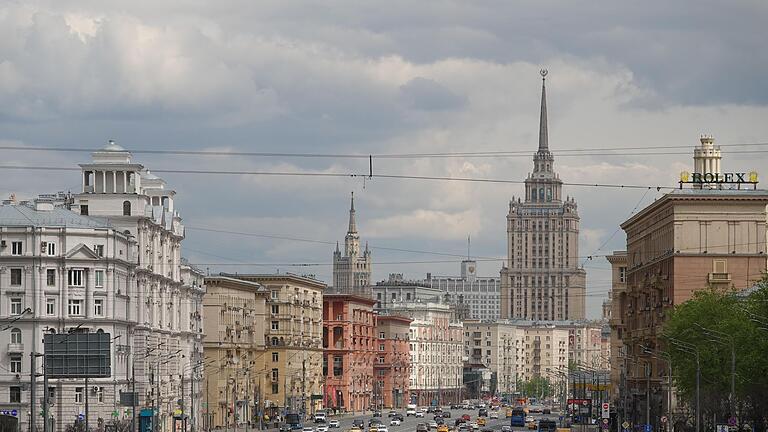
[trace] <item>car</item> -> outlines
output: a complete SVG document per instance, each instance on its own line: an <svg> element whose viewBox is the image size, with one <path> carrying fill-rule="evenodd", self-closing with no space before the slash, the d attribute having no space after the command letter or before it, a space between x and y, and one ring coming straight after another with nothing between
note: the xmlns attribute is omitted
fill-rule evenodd
<svg viewBox="0 0 768 432"><path fill-rule="evenodd" d="M443 418L441 414L438 414L434 415L433 419L436 421L438 421L438 419L442 420L442 418Z"/></svg>
<svg viewBox="0 0 768 432"><path fill-rule="evenodd" d="M304 428L303 426L302 432L314 432L314 428L313 427L305 426Z"/></svg>
<svg viewBox="0 0 768 432"><path fill-rule="evenodd" d="M364 420L360 419L354 419L353 422L353 428L356 427L360 429L363 429L365 425L365 424Z"/></svg>
<svg viewBox="0 0 768 432"><path fill-rule="evenodd" d="M390 420L390 426L397 426L401 425L401 420L396 418L394 418Z"/></svg>
<svg viewBox="0 0 768 432"><path fill-rule="evenodd" d="M422 411L415 411L417 412L413 415L417 418L423 418L424 416L424 412Z"/></svg>
<svg viewBox="0 0 768 432"><path fill-rule="evenodd" d="M397 414L397 412L393 410L390 410L388 413L388 417L392 417Z"/></svg>
<svg viewBox="0 0 768 432"><path fill-rule="evenodd" d="M443 417L446 418L451 418L451 412L449 411L443 411L442 414Z"/></svg>
<svg viewBox="0 0 768 432"><path fill-rule="evenodd" d="M429 428L427 424L425 423L418 423L416 426L416 432L428 432Z"/></svg>
<svg viewBox="0 0 768 432"><path fill-rule="evenodd" d="M376 410L376 411L373 412L372 416L375 417L380 417L382 416L381 411Z"/></svg>
<svg viewBox="0 0 768 432"><path fill-rule="evenodd" d="M381 420L377 419L378 418L373 418L369 420L368 425L370 427L374 425L377 425L382 424Z"/></svg>
<svg viewBox="0 0 768 432"><path fill-rule="evenodd" d="M427 413L434 413L435 408L432 406L428 406L426 410Z"/></svg>
<svg viewBox="0 0 768 432"><path fill-rule="evenodd" d="M406 416L415 416L416 414L416 409L412 408L408 408L406 411Z"/></svg>
<svg viewBox="0 0 768 432"><path fill-rule="evenodd" d="M363 431L359 428L355 426L354 426L347 431L349 432L361 432Z"/></svg>
<svg viewBox="0 0 768 432"><path fill-rule="evenodd" d="M480 426L486 426L487 423L486 418L482 417L478 417L476 423Z"/></svg>
<svg viewBox="0 0 768 432"><path fill-rule="evenodd" d="M283 423L285 424L281 424L279 428L279 432L290 432L291 430L291 425L287 424Z"/></svg>
<svg viewBox="0 0 768 432"><path fill-rule="evenodd" d="M544 409L543 407L542 414L551 414L551 409L549 407L545 407Z"/></svg>
<svg viewBox="0 0 768 432"><path fill-rule="evenodd" d="M319 426L314 430L317 432L328 432L329 429L328 426L322 425L320 426Z"/></svg>
<svg viewBox="0 0 768 432"><path fill-rule="evenodd" d="M483 432L494 432L493 429L488 428L484 428L480 431Z"/></svg>
<svg viewBox="0 0 768 432"><path fill-rule="evenodd" d="M475 422L471 423L470 422L470 426L473 431L475 431L479 430L479 425Z"/></svg>
<svg viewBox="0 0 768 432"><path fill-rule="evenodd" d="M525 419L525 423L527 423L535 421L535 418L532 416L526 416Z"/></svg>
<svg viewBox="0 0 768 432"><path fill-rule="evenodd" d="M486 417L488 416L488 412L486 408L480 408L478 412L478 417Z"/></svg>
<svg viewBox="0 0 768 432"><path fill-rule="evenodd" d="M499 418L499 414L498 411L492 411L489 416L490 419L497 419Z"/></svg>
<svg viewBox="0 0 768 432"><path fill-rule="evenodd" d="M388 432L387 426L381 425L377 427L377 432Z"/></svg>
<svg viewBox="0 0 768 432"><path fill-rule="evenodd" d="M505 426L502 426L501 432L512 432L512 430L511 426L507 425L503 425Z"/></svg>
<svg viewBox="0 0 768 432"><path fill-rule="evenodd" d="M326 413L323 411L319 411L314 414L313 422L318 423L325 423L326 421Z"/></svg>
<svg viewBox="0 0 768 432"><path fill-rule="evenodd" d="M379 424L375 424L370 426L369 427L368 432L378 432Z"/></svg>
<svg viewBox="0 0 768 432"><path fill-rule="evenodd" d="M449 429L447 425L443 424L444 425L439 425L437 429L437 432L449 432Z"/></svg>
<svg viewBox="0 0 768 432"><path fill-rule="evenodd" d="M438 426L437 422L436 422L433 420L428 423L430 429L436 429Z"/></svg>
<svg viewBox="0 0 768 432"><path fill-rule="evenodd" d="M534 421L527 422L527 429L532 430L536 430L538 427L537 422L536 420L532 420Z"/></svg>
<svg viewBox="0 0 768 432"><path fill-rule="evenodd" d="M334 419L328 422L328 427L333 428L339 428L340 426L340 424L338 420Z"/></svg>
<svg viewBox="0 0 768 432"><path fill-rule="evenodd" d="M401 421L402 423L404 420L404 416L402 414L398 413L397 413L391 417L394 419L396 419Z"/></svg>
<svg viewBox="0 0 768 432"><path fill-rule="evenodd" d="M558 429L557 422L546 418L542 418L538 423L538 432L554 432Z"/></svg>
<svg viewBox="0 0 768 432"><path fill-rule="evenodd" d="M465 415L462 415L461 419L466 422L470 421L471 417L467 414L463 414Z"/></svg>

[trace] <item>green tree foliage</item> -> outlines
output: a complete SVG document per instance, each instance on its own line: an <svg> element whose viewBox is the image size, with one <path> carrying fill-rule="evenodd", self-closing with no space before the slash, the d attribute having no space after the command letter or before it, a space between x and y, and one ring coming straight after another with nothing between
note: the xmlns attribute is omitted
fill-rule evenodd
<svg viewBox="0 0 768 432"><path fill-rule="evenodd" d="M555 390L548 378L540 377L533 377L531 380L522 382L520 388L523 394L523 395L531 397L548 398L554 395Z"/></svg>
<svg viewBox="0 0 768 432"><path fill-rule="evenodd" d="M746 421L753 425L756 431L765 431L765 417L768 412L768 322L768 276L763 276L756 289L747 295L709 288L695 293L693 299L675 307L664 324L661 348L668 354L671 360L676 387L681 398L693 406L695 399L697 366L694 355L687 351L699 351L701 370L700 393L703 420L716 417L724 418L733 414L729 400L731 385L731 359L732 345L736 352L735 413L742 422ZM686 349L681 346L693 346Z"/></svg>

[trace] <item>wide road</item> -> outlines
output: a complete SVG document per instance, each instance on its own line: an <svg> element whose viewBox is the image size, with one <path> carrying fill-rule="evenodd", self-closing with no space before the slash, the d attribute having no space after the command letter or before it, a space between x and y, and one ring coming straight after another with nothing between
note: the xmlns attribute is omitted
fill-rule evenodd
<svg viewBox="0 0 768 432"><path fill-rule="evenodd" d="M387 417L389 410L384 410L381 417L377 418L387 427L389 432L415 432L417 423L427 423L434 419L434 414L429 413L425 413L423 418L417 418L413 416L405 417L401 425L397 426L390 426L390 422L391 418ZM328 432L346 432L351 428L354 419L363 419L367 430L368 421L373 417L369 414L365 415L360 415L332 416L328 419L336 419L340 421L340 426L338 429L332 428ZM510 425L510 419L505 418L505 409L503 408L498 411L499 419L492 419L486 416L487 426L480 426L479 431L484 429L489 430L500 431L503 425ZM446 410L451 412L451 418L445 418L445 422L453 431L455 419L465 414L469 414L471 418L470 423L476 421L479 410L472 410L454 409L452 410ZM551 414L530 414L536 419L545 418L558 421L559 417L558 413L554 412ZM316 424L308 421L304 426L315 428L323 424ZM521 432L528 429L524 427L516 427L512 429ZM405 410L394 410L404 416L405 416ZM430 432L435 432L435 429L431 429Z"/></svg>

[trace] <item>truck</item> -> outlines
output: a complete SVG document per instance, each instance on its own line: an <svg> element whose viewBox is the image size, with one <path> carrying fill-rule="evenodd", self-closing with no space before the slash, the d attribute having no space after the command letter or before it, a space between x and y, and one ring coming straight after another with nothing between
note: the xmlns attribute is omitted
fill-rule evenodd
<svg viewBox="0 0 768 432"><path fill-rule="evenodd" d="M415 404L408 404L406 410L406 416L415 416L416 414L417 405Z"/></svg>

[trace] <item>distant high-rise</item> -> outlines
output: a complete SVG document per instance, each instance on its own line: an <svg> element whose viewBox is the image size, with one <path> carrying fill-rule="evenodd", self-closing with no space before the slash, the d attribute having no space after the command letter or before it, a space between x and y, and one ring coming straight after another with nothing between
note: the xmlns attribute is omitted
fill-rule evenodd
<svg viewBox="0 0 768 432"><path fill-rule="evenodd" d="M525 198L511 198L507 217L508 255L507 262L501 271L501 307L500 314L502 319L557 320L576 320L585 318L585 296L586 274L579 266L578 255L579 216L575 199L562 196L562 182L554 169L554 157L549 149L545 82L546 70L541 70L542 84L539 142L538 150L533 157L534 167L525 182Z"/></svg>
<svg viewBox="0 0 768 432"><path fill-rule="evenodd" d="M352 193L349 215L348 231L345 237L344 255L340 251L338 242L333 257L333 290L337 293L350 294L371 297L370 286L372 265L371 254L366 242L365 250L361 252L360 247L360 239L356 225L354 201L354 196Z"/></svg>

